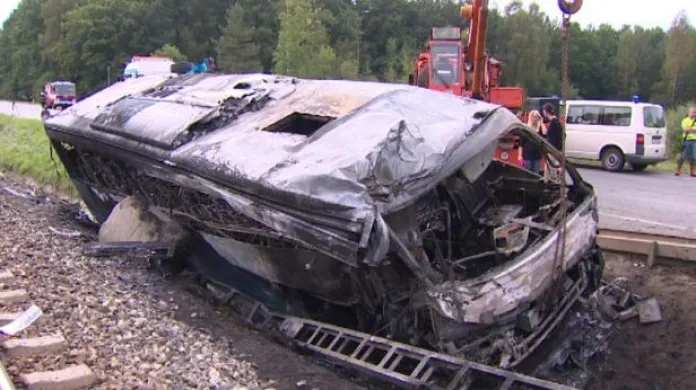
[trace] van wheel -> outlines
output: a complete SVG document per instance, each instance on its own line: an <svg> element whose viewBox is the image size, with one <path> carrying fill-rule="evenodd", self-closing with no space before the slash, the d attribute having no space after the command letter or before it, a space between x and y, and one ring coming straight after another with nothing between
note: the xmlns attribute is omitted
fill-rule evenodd
<svg viewBox="0 0 696 390"><path fill-rule="evenodd" d="M613 147L609 147L604 149L601 155L602 166L606 170L614 172L618 172L622 170L625 164L623 153L617 148Z"/></svg>
<svg viewBox="0 0 696 390"><path fill-rule="evenodd" d="M631 167L633 171L641 171L645 170L648 166L647 164L631 164Z"/></svg>

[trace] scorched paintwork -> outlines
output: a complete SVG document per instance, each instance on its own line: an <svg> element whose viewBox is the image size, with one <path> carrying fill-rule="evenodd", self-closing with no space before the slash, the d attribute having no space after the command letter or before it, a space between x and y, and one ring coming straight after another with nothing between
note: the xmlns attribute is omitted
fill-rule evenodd
<svg viewBox="0 0 696 390"><path fill-rule="evenodd" d="M303 80L273 75L200 74L174 78L148 77L128 80L105 89L45 122L46 131L81 195L102 223L119 201L134 197L159 219L175 222L227 263L210 268L220 279L225 267L244 270L273 285L290 312L300 306L303 314L317 318L335 308L351 326L423 345L471 355L482 326L501 338L519 329L515 322L532 312L550 320L563 316L570 292L591 289L602 269L594 251L597 226L596 200L593 190L570 165L567 170L571 181L566 199L561 199L561 184L492 159L499 138L512 131L537 140L546 150L551 161L560 160L560 154L530 132L506 108L405 85L347 81ZM563 209L568 212L565 256L556 262L555 252ZM547 320L536 329L525 326L524 344L545 336ZM479 360L499 359L499 354L489 354ZM566 294L553 294L560 282Z"/></svg>

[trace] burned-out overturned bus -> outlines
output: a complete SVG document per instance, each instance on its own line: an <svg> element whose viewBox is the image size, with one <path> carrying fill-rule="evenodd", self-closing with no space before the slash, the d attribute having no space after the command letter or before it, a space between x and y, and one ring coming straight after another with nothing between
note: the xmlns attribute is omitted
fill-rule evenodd
<svg viewBox="0 0 696 390"><path fill-rule="evenodd" d="M598 229L597 200L592 186L585 182L571 164L566 167L566 180L551 180L493 158L500 137L512 132L539 142L552 166L562 159L558 152L530 131L511 112L499 106L406 85L348 81L305 80L277 75L200 74L175 77L156 76L127 80L103 90L45 122L46 132L86 205L102 224L119 205L131 199L152 220L175 225L183 232L188 265L221 284L234 287L275 311L332 323L438 351L504 367L517 366L545 338L579 296L597 289L604 265L595 241Z"/></svg>

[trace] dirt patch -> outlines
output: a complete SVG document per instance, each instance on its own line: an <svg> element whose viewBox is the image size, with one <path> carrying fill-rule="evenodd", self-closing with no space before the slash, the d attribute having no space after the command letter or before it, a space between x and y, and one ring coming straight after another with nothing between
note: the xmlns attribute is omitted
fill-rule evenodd
<svg viewBox="0 0 696 390"><path fill-rule="evenodd" d="M596 390L684 389L693 388L696 378L696 267L678 264L666 266L657 266L651 269L644 266L639 257L624 255L610 255L607 259L605 279L610 280L617 277L627 277L631 291L644 296L654 296L659 300L662 311L663 321L642 326L636 318L622 323L620 332L611 342L609 355L593 363L592 369L595 374L588 389Z"/></svg>

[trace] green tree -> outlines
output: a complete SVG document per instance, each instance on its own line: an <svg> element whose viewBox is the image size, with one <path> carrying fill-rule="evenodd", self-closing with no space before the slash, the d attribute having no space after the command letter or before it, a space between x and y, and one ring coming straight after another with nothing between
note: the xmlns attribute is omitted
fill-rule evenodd
<svg viewBox="0 0 696 390"><path fill-rule="evenodd" d="M62 27L63 17L65 13L74 8L85 3L87 0L45 0L41 7L41 15L44 27L39 39L39 43L43 49L42 52L44 60L43 65L48 69L50 73L56 73L59 66L59 58L63 41L62 40Z"/></svg>
<svg viewBox="0 0 696 390"><path fill-rule="evenodd" d="M315 78L332 76L336 69L336 54L329 44L328 35L320 20L319 16L322 10L309 0L286 0L286 10L280 13L280 27L278 43L274 56L275 72L289 74L300 77Z"/></svg>
<svg viewBox="0 0 696 390"><path fill-rule="evenodd" d="M400 64L399 52L396 39L394 38L389 38L386 45L385 62L384 77L385 81L394 82L398 80L400 71Z"/></svg>
<svg viewBox="0 0 696 390"><path fill-rule="evenodd" d="M665 32L660 29L646 30L637 26L632 29L627 26L621 32L617 58L619 85L619 98L628 99L634 95L638 95L645 99L651 99L651 89L659 82L661 69L664 59Z"/></svg>
<svg viewBox="0 0 696 390"><path fill-rule="evenodd" d="M237 3L242 5L244 10L245 22L247 26L253 26L253 40L259 51L259 59L263 67L263 72L270 72L273 68L273 56L277 45L279 30L279 11L281 4L281 0L237 0Z"/></svg>
<svg viewBox="0 0 696 390"><path fill-rule="evenodd" d="M153 52L152 55L155 56L169 57L176 62L184 62L188 61L186 57L181 52L177 47L171 44L166 44L161 47Z"/></svg>
<svg viewBox="0 0 696 390"><path fill-rule="evenodd" d="M663 73L662 88L664 92L664 96L669 104L676 104L688 100L696 91L696 32L693 27L689 24L685 13L681 12L675 19L669 31L665 51L665 59Z"/></svg>
<svg viewBox="0 0 696 390"><path fill-rule="evenodd" d="M259 72L263 70L259 57L259 49L253 39L254 31L253 27L246 23L244 8L239 2L229 9L228 14L227 25L217 44L217 50L218 56L217 65L223 71L234 73L248 73Z"/></svg>
<svg viewBox="0 0 696 390"><path fill-rule="evenodd" d="M467 41L467 23L459 19L459 2L448 0L276 0L29 0L23 0L0 29L0 97L9 98L12 80L16 79L22 96L31 97L45 81L58 77L69 78L77 82L81 93L106 84L108 68L114 76L123 62L134 55L155 52L195 61L219 53L218 63L224 71L241 71L236 66L252 70L275 71L307 77L327 77L404 82L412 69L417 53L423 49L433 26L460 26L464 27L463 42ZM617 30L609 26L583 28L575 22L571 28L570 63L571 96L605 99L628 99L632 95L669 105L677 105L696 95L696 30L681 13L669 31L628 26ZM517 1L503 12L489 9L487 47L495 58L503 62L502 86L522 86L529 95L559 95L562 42L558 17L546 15L535 6L525 7ZM180 55L170 47L179 48Z"/></svg>
<svg viewBox="0 0 696 390"><path fill-rule="evenodd" d="M36 82L43 74L41 48L39 38L43 29L43 21L41 17L41 10L42 0L23 0L13 13L10 20L6 22L2 31L3 37L2 42L2 56L0 60L0 77L2 77L0 91L5 98L11 97L15 78L20 99L26 99L37 95Z"/></svg>
<svg viewBox="0 0 696 390"><path fill-rule="evenodd" d="M551 93L549 86L559 86L558 75L554 72L550 72L547 64L549 60L552 33L545 23L545 15L541 12L536 4L532 4L527 11L521 7L521 3L512 3L507 7L504 28L504 42L498 44L504 63L504 69L502 82L506 85L515 85L524 87L529 95L538 95Z"/></svg>
<svg viewBox="0 0 696 390"><path fill-rule="evenodd" d="M152 18L143 24L152 29L155 37L162 42L157 47L165 43L171 43L180 49L183 54L189 59L196 62L213 55L215 51L215 44L220 35L225 24L227 11L233 1L225 0L144 0L154 11ZM102 2L105 0L96 0Z"/></svg>
<svg viewBox="0 0 696 390"><path fill-rule="evenodd" d="M88 91L105 85L107 80L107 71L120 69L122 63L134 55L140 53L149 53L161 45L156 34L149 30L148 20L153 16L152 3L147 0L111 0L107 2L94 0L71 10L65 16L65 20L62 26L64 37L64 48L61 54L61 65L63 72L75 80L81 91Z"/></svg>
<svg viewBox="0 0 696 390"><path fill-rule="evenodd" d="M339 68L339 72L338 76L342 79L353 80L357 80L359 77L359 65L357 60L348 59L341 62Z"/></svg>
<svg viewBox="0 0 696 390"><path fill-rule="evenodd" d="M637 93L638 87L638 74L637 67L644 54L642 49L649 43L643 41L644 37L643 30L638 28L634 30L627 28L621 32L619 43L619 48L617 57L619 82L620 86L620 94L624 97Z"/></svg>
<svg viewBox="0 0 696 390"><path fill-rule="evenodd" d="M319 15L322 24L325 28L329 37L329 43L335 52L338 65L338 70L337 77L348 79L357 79L359 76L360 45L361 35L360 26L361 20L356 7L352 1L348 0L325 0L321 2L323 6Z"/></svg>

